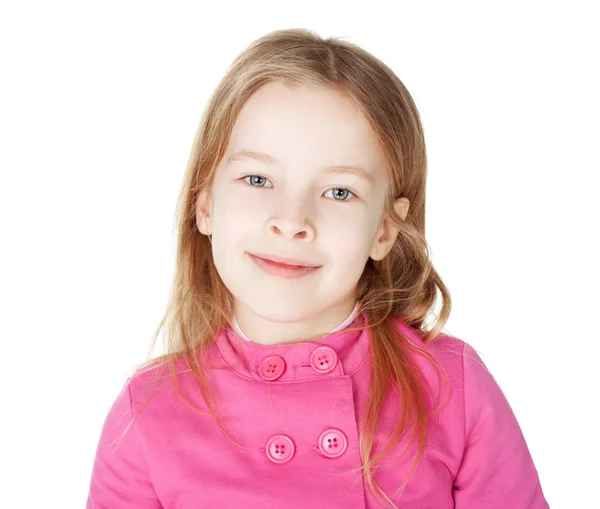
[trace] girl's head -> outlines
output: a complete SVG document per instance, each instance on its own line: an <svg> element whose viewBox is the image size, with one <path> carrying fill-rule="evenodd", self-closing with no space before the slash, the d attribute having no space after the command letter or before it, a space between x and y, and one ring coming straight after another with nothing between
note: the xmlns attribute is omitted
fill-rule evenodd
<svg viewBox="0 0 600 509"><path fill-rule="evenodd" d="M178 385L175 360L184 358L219 428L229 437L218 416L203 355L214 342L215 335L239 313L258 325L262 336L272 324L308 323L307 328L296 328L296 336L311 339L310 333L333 327L346 317L357 300L369 328L373 374L360 434L360 450L366 482L381 499L391 502L377 487L372 473L382 457L410 431L419 441L413 471L423 451L430 409L425 405L424 380L409 359L408 350L420 353L441 367L423 348L407 340L387 319L394 316L421 332L424 343L434 341L450 314L450 296L430 260L424 235L426 158L422 127L416 106L400 79L383 63L358 46L334 38L323 39L311 31L298 29L274 31L255 41L233 62L207 105L196 136L178 206L178 235L175 277L169 306L155 334L153 345L164 324L168 352L159 358L168 361L172 380ZM401 391L402 416L392 434L389 445L370 457L380 408L390 388ZM249 253L298 259L320 268L299 279L272 278L255 266ZM424 323L436 301L436 290L441 291L441 309L430 330Z"/></svg>
<svg viewBox="0 0 600 509"><path fill-rule="evenodd" d="M401 81L385 64L357 46L334 39L324 40L309 30L279 30L256 40L234 61L209 101L196 136L181 197L178 255L179 287L187 287L215 328L229 322L233 312L268 322L312 322L320 330L337 324L347 316L357 300L373 321L400 314L419 326L435 292L434 273L428 261L424 236L426 156L421 124L415 104ZM287 279L268 276L253 263L250 253L299 259L320 268L303 278Z"/></svg>

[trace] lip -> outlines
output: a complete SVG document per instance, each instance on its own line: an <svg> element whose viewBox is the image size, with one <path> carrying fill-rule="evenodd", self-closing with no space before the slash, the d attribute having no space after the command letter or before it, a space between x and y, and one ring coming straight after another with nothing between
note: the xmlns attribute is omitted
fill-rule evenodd
<svg viewBox="0 0 600 509"><path fill-rule="evenodd" d="M293 278L299 278L314 272L320 268L319 266L304 266L290 265L271 261L249 253L247 253L252 261L262 270L267 274L288 279Z"/></svg>
<svg viewBox="0 0 600 509"><path fill-rule="evenodd" d="M260 258L260 259L276 263L280 265L300 267L304 267L317 268L321 266L315 265L299 260L288 258L259 253L248 253L249 255Z"/></svg>

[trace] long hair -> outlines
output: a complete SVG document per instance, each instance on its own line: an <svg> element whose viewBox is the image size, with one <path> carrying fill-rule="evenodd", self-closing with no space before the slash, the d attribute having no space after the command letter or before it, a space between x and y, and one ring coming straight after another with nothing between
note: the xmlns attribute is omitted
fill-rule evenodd
<svg viewBox="0 0 600 509"><path fill-rule="evenodd" d="M374 472L383 457L412 429L410 444L417 440L418 447L408 478L412 475L425 447L426 430L430 412L425 395L425 381L408 354L409 350L420 353L443 371L438 362L423 348L410 341L390 322L392 318L400 319L416 330L424 343L431 343L442 330L450 314L451 302L449 293L432 264L425 235L426 154L422 124L414 101L402 82L385 64L358 46L334 37L324 39L308 29L275 30L254 41L233 61L206 106L195 137L176 210L177 246L175 273L167 309L154 334L149 353L154 347L160 330L164 328L165 353L137 367L167 365L177 393L189 405L200 412L209 413L230 442L239 446L222 426L216 407L217 399L209 383L208 370L202 360L221 328L232 324L233 298L218 274L212 256L211 239L199 232L195 213L199 193L210 188L217 168L225 152L234 123L245 101L262 85L276 80L295 84L328 87L348 93L370 124L387 158L390 186L385 202L385 213L400 229L390 252L381 261L368 260L357 286L359 309L366 317L370 334L373 374L359 436L362 471L365 481L376 497L392 508L397 507L374 480ZM379 410L390 391L397 391L403 404L401 416L386 447L371 458ZM180 362L191 372L206 403L207 410L195 407L179 390L176 369ZM400 195L408 198L411 206L403 221L391 205ZM430 327L426 322L436 303L436 288L441 292L441 309ZM408 477L399 489L405 488Z"/></svg>

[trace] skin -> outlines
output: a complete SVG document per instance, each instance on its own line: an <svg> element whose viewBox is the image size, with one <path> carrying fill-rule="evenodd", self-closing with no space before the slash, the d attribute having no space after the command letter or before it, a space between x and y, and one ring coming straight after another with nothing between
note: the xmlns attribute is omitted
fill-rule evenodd
<svg viewBox="0 0 600 509"><path fill-rule="evenodd" d="M218 273L234 297L234 312L240 328L251 341L262 344L292 343L316 335L325 335L348 317L356 302L356 286L368 259L381 260L388 254L399 232L384 215L384 200L389 187L385 157L372 130L350 97L344 93L321 87L312 87L270 82L255 92L244 105L235 123L227 150L217 169L211 189L200 193L196 208L196 221L201 234L212 235L213 257ZM322 267L302 278L286 279L267 274L254 264L247 252L271 254L303 260ZM371 184L351 174L327 173L324 169L331 165L353 165L364 169L374 178ZM267 154L276 159L276 163L247 158L228 163L229 157L242 149ZM409 208L409 200L401 196L393 203L397 212L404 220Z"/></svg>

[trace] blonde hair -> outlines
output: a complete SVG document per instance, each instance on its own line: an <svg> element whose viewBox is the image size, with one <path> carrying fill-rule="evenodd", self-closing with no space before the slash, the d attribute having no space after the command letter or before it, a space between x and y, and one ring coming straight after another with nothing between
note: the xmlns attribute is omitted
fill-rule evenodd
<svg viewBox="0 0 600 509"><path fill-rule="evenodd" d="M369 259L356 289L360 310L366 317L370 335L373 373L359 437L362 466L364 479L376 497L393 508L397 507L374 480L374 472L381 460L404 436L412 426L411 442L418 439L418 448L410 473L398 491L404 488L423 453L429 412L424 391L426 382L408 354L409 350L419 352L443 371L438 362L423 348L408 340L389 320L396 317L417 330L424 343L431 343L442 330L450 314L451 302L449 293L431 263L425 233L426 154L422 125L413 99L399 78L382 62L358 46L336 38L325 39L304 28L273 31L254 41L234 60L206 106L193 145L177 207L177 248L175 274L167 310L155 332L150 349L154 348L160 330L164 327L166 353L139 366L168 364L170 376L178 395L190 406L203 413L209 412L229 441L236 445L222 425L215 407L215 395L210 385L202 359L221 328L231 325L233 298L218 274L213 260L210 239L199 232L196 222L196 206L199 193L210 189L216 169L224 154L235 121L246 100L262 85L275 80L296 84L327 87L345 92L351 96L370 124L387 157L390 184L385 209L391 221L400 228L397 238L389 254L379 262ZM387 446L372 458L371 454L379 411L388 391L399 391L397 400L404 403L403 411ZM175 361L183 361L194 377L207 406L207 411L196 407L179 391ZM410 208L404 221L391 206L399 195L410 199ZM441 309L431 329L424 323L436 303L436 288L441 292Z"/></svg>

